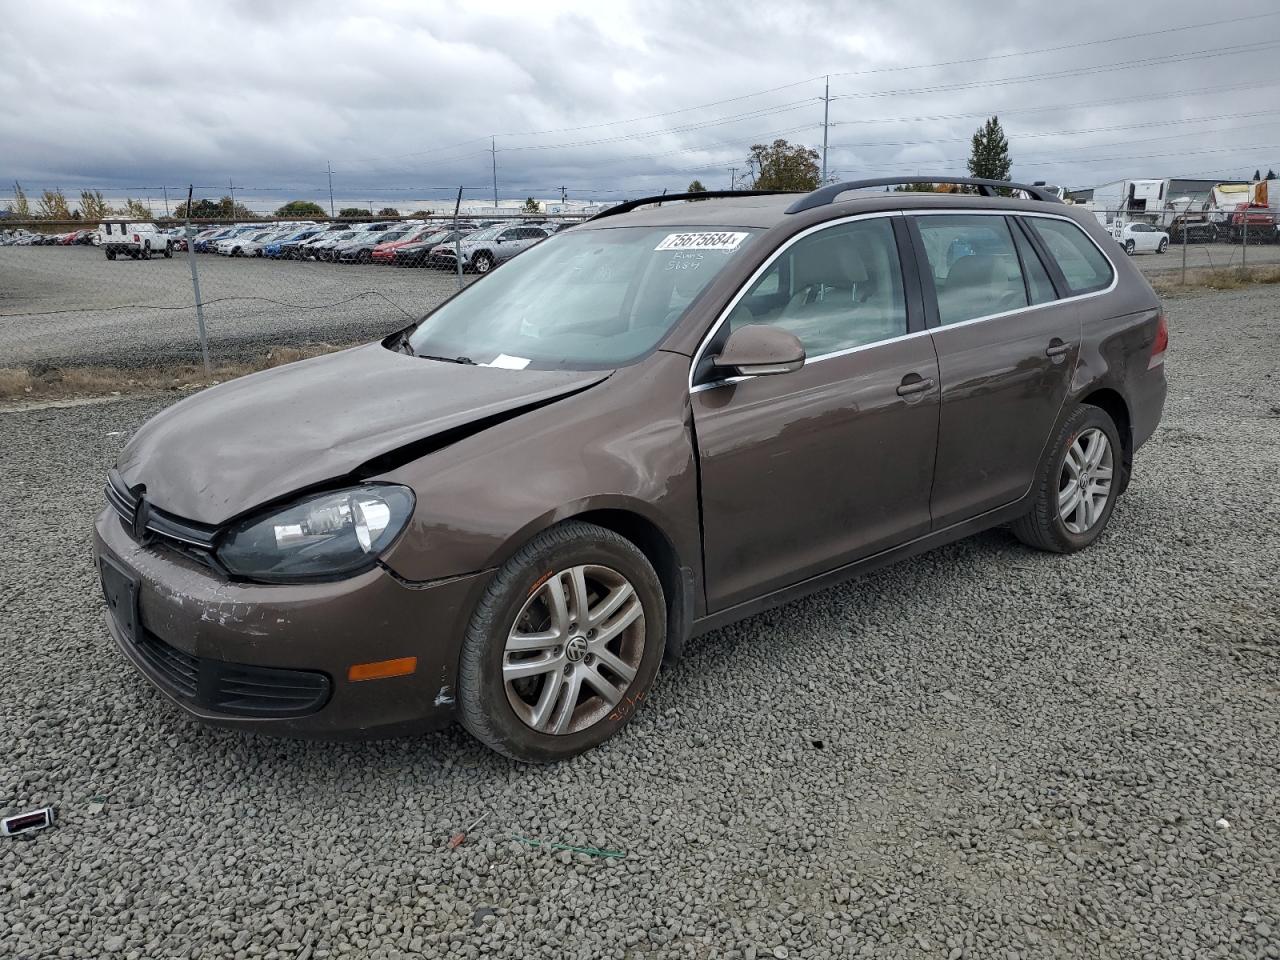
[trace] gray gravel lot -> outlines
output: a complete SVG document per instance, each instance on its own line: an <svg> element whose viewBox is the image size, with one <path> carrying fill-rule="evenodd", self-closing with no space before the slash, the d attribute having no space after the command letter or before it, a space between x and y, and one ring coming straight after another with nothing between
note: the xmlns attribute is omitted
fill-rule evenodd
<svg viewBox="0 0 1280 960"><path fill-rule="evenodd" d="M1139 457L1136 479L1103 538L1087 553L1066 558L1030 552L998 530L708 635L659 680L652 699L620 738L575 761L548 768L514 766L454 731L422 738L361 744L282 742L204 729L180 716L112 651L87 551L103 474L127 435L162 403L140 400L0 414L0 482L11 494L0 545L0 644L7 655L0 714L10 744L0 756L0 808L56 803L61 823L28 842L0 840L0 957L41 957L730 957L1131 958L1280 957L1280 511L1280 367L1274 287L1172 301L1171 393L1162 430ZM626 851L621 860L528 849L511 835ZM460 850L446 850L447 835L487 810L488 818Z"/></svg>
<svg viewBox="0 0 1280 960"><path fill-rule="evenodd" d="M0 366L104 364L124 367L200 362L189 269L185 253L153 261L107 260L96 247L0 247ZM381 337L418 317L456 291L456 276L443 270L237 259L197 254L212 356L217 363L260 359L271 346L315 342L344 343ZM1190 268L1239 266L1240 246L1192 244L1186 257ZM1181 268L1181 248L1172 248L1166 255L1140 254L1136 263L1149 274L1167 273ZM1279 245L1250 245L1249 264L1280 263Z"/></svg>

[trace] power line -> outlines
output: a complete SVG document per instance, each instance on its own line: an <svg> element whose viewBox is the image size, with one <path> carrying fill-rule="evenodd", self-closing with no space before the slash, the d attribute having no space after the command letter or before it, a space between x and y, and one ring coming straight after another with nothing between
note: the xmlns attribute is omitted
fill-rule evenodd
<svg viewBox="0 0 1280 960"><path fill-rule="evenodd" d="M978 57L911 65L833 73L829 76L852 77L963 65L1063 51L1238 23L1280 16L1280 11L1214 20L1034 49ZM667 117L742 101L798 87L825 79L820 75L736 96L635 117L588 124L531 131L513 131L497 134L504 137L533 137L623 125ZM347 162L363 162L431 155L482 142L491 134L455 142L449 145L401 154L357 159Z"/></svg>
<svg viewBox="0 0 1280 960"><path fill-rule="evenodd" d="M833 100L880 98L890 96L905 96L929 93L951 92L1078 76L1179 63L1222 56L1257 52L1280 45L1280 40L1267 40L1208 49L1201 51L1142 58L1110 64L1093 65L1057 71L985 80L965 81L957 83L854 93L834 96Z"/></svg>

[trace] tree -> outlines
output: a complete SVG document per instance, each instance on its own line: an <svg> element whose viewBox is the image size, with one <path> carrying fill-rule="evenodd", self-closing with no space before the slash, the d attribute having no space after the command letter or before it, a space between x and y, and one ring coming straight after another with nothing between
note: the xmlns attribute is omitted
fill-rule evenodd
<svg viewBox="0 0 1280 960"><path fill-rule="evenodd" d="M54 191L44 190L40 199L37 215L41 219L62 220L72 219L66 198L60 188Z"/></svg>
<svg viewBox="0 0 1280 960"><path fill-rule="evenodd" d="M1256 169L1252 178L1252 181L1255 182L1262 180L1260 169Z"/></svg>
<svg viewBox="0 0 1280 960"><path fill-rule="evenodd" d="M31 215L29 202L25 193L18 182L14 181L14 200L8 205L8 209L16 218L23 219L29 219Z"/></svg>
<svg viewBox="0 0 1280 960"><path fill-rule="evenodd" d="M232 197L228 195L220 198L219 203L220 212L218 216L225 217L229 217L238 220L249 220L256 219L255 215L242 203L233 203Z"/></svg>
<svg viewBox="0 0 1280 960"><path fill-rule="evenodd" d="M321 217L325 215L324 209L319 205L311 201L301 200L294 200L287 203L276 210L274 215L281 218L290 217Z"/></svg>
<svg viewBox="0 0 1280 960"><path fill-rule="evenodd" d="M152 218L153 214L148 205L142 202L127 198L124 206L117 208L114 212L119 215L134 220L148 220Z"/></svg>
<svg viewBox="0 0 1280 960"><path fill-rule="evenodd" d="M353 207L339 209L338 216L341 218L365 217L369 215L369 211L363 208Z"/></svg>
<svg viewBox="0 0 1280 960"><path fill-rule="evenodd" d="M205 198L193 200L189 212L187 202L183 201L178 204L173 214L175 218L187 219L188 215L192 219L220 219L225 217L225 207L218 201Z"/></svg>
<svg viewBox="0 0 1280 960"><path fill-rule="evenodd" d="M81 190L79 211L83 218L90 220L100 220L110 216L110 207L105 201L101 191Z"/></svg>
<svg viewBox="0 0 1280 960"><path fill-rule="evenodd" d="M694 179L688 186L686 190L687 193L700 193L707 192L707 189L700 180Z"/></svg>
<svg viewBox="0 0 1280 960"><path fill-rule="evenodd" d="M754 175L753 190L808 191L816 189L819 183L818 152L814 149L792 144L783 139L776 139L771 145L753 144L747 162Z"/></svg>
<svg viewBox="0 0 1280 960"><path fill-rule="evenodd" d="M976 178L996 180L1010 180L1011 162L1008 147L1008 143L997 116L993 116L974 132L971 143L971 155L967 164L970 175Z"/></svg>
<svg viewBox="0 0 1280 960"><path fill-rule="evenodd" d="M1269 168L1265 179L1270 180L1274 180L1278 177L1273 170Z"/></svg>
<svg viewBox="0 0 1280 960"><path fill-rule="evenodd" d="M525 214L536 214L540 212L541 208L539 203L532 197L528 197L524 203L522 209Z"/></svg>
<svg viewBox="0 0 1280 960"><path fill-rule="evenodd" d="M384 207L378 211L378 216L389 217L399 217L400 215L398 209L390 207Z"/></svg>
<svg viewBox="0 0 1280 960"><path fill-rule="evenodd" d="M422 219L431 217L433 214L432 210L420 209L411 213L409 217L416 219Z"/></svg>

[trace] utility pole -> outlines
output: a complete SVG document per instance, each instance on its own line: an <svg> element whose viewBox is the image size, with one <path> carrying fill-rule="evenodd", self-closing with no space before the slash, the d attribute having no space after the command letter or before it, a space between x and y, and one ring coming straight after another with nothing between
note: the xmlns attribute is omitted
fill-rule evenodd
<svg viewBox="0 0 1280 960"><path fill-rule="evenodd" d="M326 167L327 165L330 202L331 218L335 217L334 208L334 202L332 180L332 171L330 162L326 160Z"/></svg>
<svg viewBox="0 0 1280 960"><path fill-rule="evenodd" d="M496 137L491 137L491 152L492 166L493 188L493 205L496 210L498 207L498 192L496 170Z"/></svg>
<svg viewBox="0 0 1280 960"><path fill-rule="evenodd" d="M567 201L567 192L566 187L562 185L560 188L561 196L561 202L563 206Z"/></svg>
<svg viewBox="0 0 1280 960"><path fill-rule="evenodd" d="M736 166L729 168L731 175L730 191L736 190Z"/></svg>
<svg viewBox="0 0 1280 960"><path fill-rule="evenodd" d="M229 182L231 205L230 217L234 220L235 216L235 209L234 186L231 178L229 176Z"/></svg>
<svg viewBox="0 0 1280 960"><path fill-rule="evenodd" d="M829 74L825 79L824 95L823 99L824 105L823 136L823 142L821 172L819 184L825 184L827 177L828 130L829 120L829 106L830 102L829 87Z"/></svg>
<svg viewBox="0 0 1280 960"><path fill-rule="evenodd" d="M161 186L164 193L165 214L166 218L170 218L170 210L168 201L167 196L167 187Z"/></svg>

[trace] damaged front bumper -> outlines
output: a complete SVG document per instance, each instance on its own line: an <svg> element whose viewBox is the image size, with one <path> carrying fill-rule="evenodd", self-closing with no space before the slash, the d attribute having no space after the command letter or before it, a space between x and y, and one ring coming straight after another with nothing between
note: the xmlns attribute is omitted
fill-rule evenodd
<svg viewBox="0 0 1280 960"><path fill-rule="evenodd" d="M212 724L286 736L315 737L392 736L440 727L453 719L458 650L473 607L491 574L486 572L421 584L407 583L381 567L338 582L285 585L233 583L202 564L164 546L138 544L124 528L115 512L107 507L95 522L95 559L108 601L107 623L118 647L142 674L189 714ZM380 679L351 680L351 667L395 661L403 671L414 657L413 670Z"/></svg>

